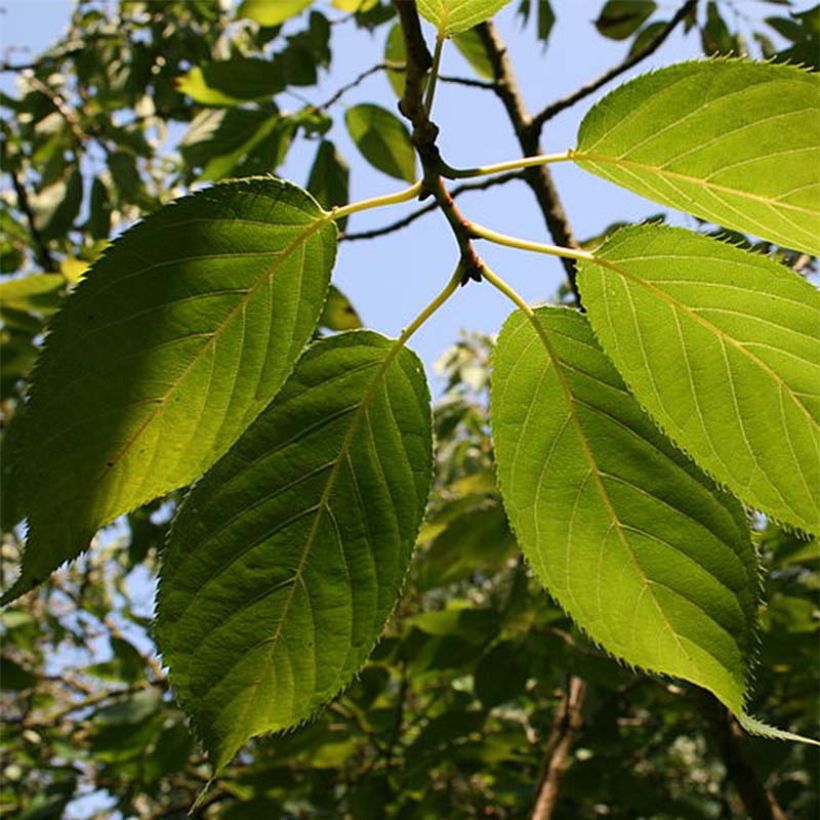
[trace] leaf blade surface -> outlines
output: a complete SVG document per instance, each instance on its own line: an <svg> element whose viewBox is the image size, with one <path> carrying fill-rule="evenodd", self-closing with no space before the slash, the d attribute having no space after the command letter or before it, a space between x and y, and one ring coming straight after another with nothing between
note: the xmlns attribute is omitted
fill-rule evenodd
<svg viewBox="0 0 820 820"><path fill-rule="evenodd" d="M686 679L711 690L734 712L742 713L749 656L752 648L758 586L756 560L742 509L731 497L718 493L711 481L664 439L640 408L596 342L584 316L565 309L541 308L534 312L542 330L539 334L522 312L513 313L502 329L495 355L492 394L492 423L501 495L519 543L542 582L581 627L598 643L628 663Z"/></svg>
<svg viewBox="0 0 820 820"><path fill-rule="evenodd" d="M448 37L457 33L463 32L489 19L510 2L510 0L418 0L418 9L420 14L437 28L441 37Z"/></svg>
<svg viewBox="0 0 820 820"><path fill-rule="evenodd" d="M224 459L194 489L179 514L165 554L158 597L157 637L178 695L191 712L219 770L250 736L293 726L306 719L347 684L368 655L394 605L426 503L432 471L431 421L426 383L417 357L406 349L393 358L391 341L362 330L324 339L307 350L283 390Z"/></svg>
<svg viewBox="0 0 820 820"><path fill-rule="evenodd" d="M737 60L684 62L637 78L612 92L591 109L580 126L575 160L583 168L654 201L689 212L715 223L759 236L787 247L820 254L820 145L808 123L816 121L820 112L820 77L792 66L756 63Z"/></svg>
<svg viewBox="0 0 820 820"><path fill-rule="evenodd" d="M816 290L802 278L772 260L681 229L646 225L619 230L596 253L597 262L581 262L578 281L596 336L638 399L666 432L709 473L752 507L807 531L817 531L820 478L820 352L816 328L820 327L820 299Z"/></svg>
<svg viewBox="0 0 820 820"><path fill-rule="evenodd" d="M98 528L142 504L196 479L226 451L280 388L318 321L335 256L336 230L313 200L297 187L267 178L217 186L181 200L137 225L111 246L69 297L49 333L35 373L23 437L28 454L23 466L22 491L30 527L20 578L4 599L9 600L34 586L61 563L80 554Z"/></svg>

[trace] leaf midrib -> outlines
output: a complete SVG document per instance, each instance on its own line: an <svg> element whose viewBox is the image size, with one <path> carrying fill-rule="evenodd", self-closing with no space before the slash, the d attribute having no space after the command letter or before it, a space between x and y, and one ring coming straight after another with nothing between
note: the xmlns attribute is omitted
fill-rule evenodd
<svg viewBox="0 0 820 820"><path fill-rule="evenodd" d="M280 638L294 597L296 587L300 584L306 589L302 574L315 541L322 515L330 509L328 503L344 460L349 460L349 450L354 436L372 401L376 394L378 385L395 359L403 348L403 344L396 342L388 351L383 362L369 384L360 404L351 419L350 424L336 456L321 497L314 509L314 520L293 575L293 583L289 586L275 632L270 636L254 646L250 651L268 643L267 656L271 657ZM250 687L253 693L251 702L255 704L258 699L258 694L267 671L267 664L263 669L262 673ZM247 709L243 721L247 723Z"/></svg>
<svg viewBox="0 0 820 820"><path fill-rule="evenodd" d="M629 167L678 180L742 198L760 202L776 209L788 210L813 216L820 216L820 210L808 208L783 202L782 200L715 183L702 178L669 170L660 166L599 154L588 153L580 150L572 151L572 160L577 161L585 161Z"/></svg>
<svg viewBox="0 0 820 820"><path fill-rule="evenodd" d="M603 477L588 443L587 437L576 411L574 396L563 371L561 361L554 349L547 333L536 314L527 315L543 344L558 378L564 397L570 419L577 432L583 454L591 474L595 477L596 486L603 501L613 526L643 585L644 591L649 594L660 616L686 659L692 662L692 658L684 647L679 636L666 615L651 587L650 582L639 562L624 532L624 525L616 513L603 481ZM721 667L726 667L720 662Z"/></svg>
<svg viewBox="0 0 820 820"><path fill-rule="evenodd" d="M614 262L601 256L594 256L593 262L616 272L625 278L642 286L669 305L674 310L679 310L687 315L711 332L718 338L730 344L747 357L768 375L791 397L793 402L798 406L816 431L820 431L820 426L808 409L798 398L791 386L785 381L761 359L752 352L748 350L746 346L702 316L694 309L667 293L661 288L640 276L631 273Z"/></svg>

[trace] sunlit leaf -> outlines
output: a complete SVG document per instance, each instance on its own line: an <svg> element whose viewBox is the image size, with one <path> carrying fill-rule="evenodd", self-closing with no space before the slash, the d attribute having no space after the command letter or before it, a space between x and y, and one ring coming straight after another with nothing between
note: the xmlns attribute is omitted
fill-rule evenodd
<svg viewBox="0 0 820 820"><path fill-rule="evenodd" d="M734 713L742 713L754 632L758 591L757 564L743 510L669 443L646 416L596 342L584 316L563 308L542 308L534 312L539 331L520 310L506 321L495 352L492 394L492 423L499 481L505 506L520 545L542 583L593 640L629 664L687 679L714 692Z"/></svg>
<svg viewBox="0 0 820 820"><path fill-rule="evenodd" d="M176 80L177 90L190 96L199 103L215 106L228 106L255 100L266 100L284 89L286 84L282 63L256 58L237 58L209 63L194 67Z"/></svg>
<svg viewBox="0 0 820 820"><path fill-rule="evenodd" d="M456 33L463 32L491 18L512 0L417 0L418 12L435 26L441 36L449 37Z"/></svg>
<svg viewBox="0 0 820 820"><path fill-rule="evenodd" d="M681 229L647 225L619 230L596 251L596 262L581 262L578 282L595 334L635 395L666 432L706 470L746 503L780 520L810 531L817 531L820 478L820 338L820 294L801 277L772 260Z"/></svg>
<svg viewBox="0 0 820 820"><path fill-rule="evenodd" d="M581 167L657 202L687 211L721 225L753 234L791 248L820 254L820 142L808 124L820 117L820 76L789 66L730 60L686 62L637 78L609 94L591 110L581 125L576 156Z"/></svg>
<svg viewBox="0 0 820 820"><path fill-rule="evenodd" d="M176 691L211 753L214 768L221 770L249 737L295 726L346 687L371 650L395 604L426 503L432 470L432 448L428 390L416 355L375 334L361 331L324 339L307 350L283 390L235 446L194 489L178 514L163 561L158 600L157 638Z"/></svg>
<svg viewBox="0 0 820 820"><path fill-rule="evenodd" d="M237 11L237 17L251 19L263 26L274 26L279 25L290 18L299 14L311 4L314 0L243 0Z"/></svg>

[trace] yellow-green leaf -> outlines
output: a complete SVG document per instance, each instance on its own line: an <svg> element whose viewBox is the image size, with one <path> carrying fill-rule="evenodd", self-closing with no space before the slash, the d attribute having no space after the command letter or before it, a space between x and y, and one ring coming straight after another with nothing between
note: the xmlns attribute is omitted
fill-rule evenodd
<svg viewBox="0 0 820 820"><path fill-rule="evenodd" d="M638 78L611 92L591 110L582 123L574 159L581 167L655 201L689 212L714 223L753 234L788 247L820 255L820 141L812 124L820 120L820 75L791 66L735 60L705 60L678 64Z"/></svg>
<svg viewBox="0 0 820 820"><path fill-rule="evenodd" d="M820 339L820 294L803 278L770 259L688 231L654 224L620 229L595 252L595 260L581 262L578 279L584 305L600 343L638 399L671 438L703 468L747 504L783 522L815 533L820 526Z"/></svg>

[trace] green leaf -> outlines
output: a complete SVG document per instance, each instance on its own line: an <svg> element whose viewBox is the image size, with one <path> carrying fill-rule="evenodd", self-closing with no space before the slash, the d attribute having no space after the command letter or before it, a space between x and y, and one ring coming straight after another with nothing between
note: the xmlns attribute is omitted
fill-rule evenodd
<svg viewBox="0 0 820 820"><path fill-rule="evenodd" d="M494 68L488 57L480 36L477 31L471 29L453 36L453 43L470 65L478 76L492 81L495 76Z"/></svg>
<svg viewBox="0 0 820 820"><path fill-rule="evenodd" d="M415 179L415 154L408 130L398 118L386 109L370 104L360 104L347 110L345 116L346 125L349 133L362 155L371 165L389 175L412 183Z"/></svg>
<svg viewBox="0 0 820 820"><path fill-rule="evenodd" d="M238 58L208 63L202 66L195 66L184 75L176 79L177 90L192 97L196 101L205 105L218 106L229 106L249 101L268 99L284 89L286 84L283 74L283 66L276 62L257 58Z"/></svg>
<svg viewBox="0 0 820 820"><path fill-rule="evenodd" d="M37 677L22 666L10 658L4 656L0 658L0 688L5 691L20 691L34 688L38 681Z"/></svg>
<svg viewBox="0 0 820 820"><path fill-rule="evenodd" d="M647 225L622 229L604 243L593 262L583 261L579 269L579 284L592 327L605 350L637 398L672 439L729 490L756 509L807 531L817 531L818 523L820 385L820 297L815 289L797 274L769 259L681 229Z"/></svg>
<svg viewBox="0 0 820 820"><path fill-rule="evenodd" d="M322 207L329 210L335 206L346 205L349 201L349 167L333 143L327 140L322 140L320 144L310 171L307 185L307 189L317 200ZM339 230L344 231L347 219L337 220Z"/></svg>
<svg viewBox="0 0 820 820"><path fill-rule="evenodd" d="M576 161L585 169L662 204L682 209L720 225L745 231L788 247L820 254L820 143L806 123L815 121L820 113L820 77L790 66L723 60L682 63L635 79L608 95L589 112L580 128Z"/></svg>
<svg viewBox="0 0 820 820"><path fill-rule="evenodd" d="M534 312L539 329L519 310L502 327L494 359L492 419L498 475L504 503L521 547L541 582L594 641L631 665L686 679L714 692L734 713L742 713L754 628L758 588L757 564L743 510L668 442L645 415L595 341L584 316L563 308L541 308Z"/></svg>
<svg viewBox="0 0 820 820"><path fill-rule="evenodd" d="M432 470L432 446L428 390L417 356L376 334L360 330L321 340L306 351L283 390L223 460L196 486L180 510L164 555L158 596L156 634L178 696L196 725L219 772L249 737L298 725L345 687L364 662L396 601L427 500Z"/></svg>
<svg viewBox="0 0 820 820"><path fill-rule="evenodd" d="M395 23L391 28L385 41L384 58L386 62L395 63L404 65L406 61L406 51L402 29L400 23ZM386 70L387 78L394 92L399 99L403 98L405 86L405 70Z"/></svg>
<svg viewBox="0 0 820 820"><path fill-rule="evenodd" d="M152 499L195 480L229 448L281 387L316 325L324 301L336 249L336 230L312 198L296 187L274 179L255 179L217 186L177 201L125 233L93 266L56 316L34 376L23 434L27 457L21 462L23 496L30 526L21 577L3 599L8 601L39 583L58 565L82 552L98 527Z"/></svg>
<svg viewBox="0 0 820 820"><path fill-rule="evenodd" d="M226 176L253 175L245 172L249 163L255 163L257 154L261 154L257 174L278 166L286 154L294 128L293 121L280 115L275 105L269 104L251 109L240 108L206 109L194 118L180 145L180 152L191 170L199 168L202 172L190 174L191 179L206 180L218 180Z"/></svg>
<svg viewBox="0 0 820 820"><path fill-rule="evenodd" d="M42 189L33 199L32 206L35 224L44 239L63 238L71 229L81 207L83 192L83 177L78 168L74 165L68 172L66 176Z"/></svg>
<svg viewBox="0 0 820 820"><path fill-rule="evenodd" d="M418 12L436 27L441 37L448 37L457 33L466 31L494 16L499 10L508 4L511 0L417 0Z"/></svg>
<svg viewBox="0 0 820 820"><path fill-rule="evenodd" d="M269 0L243 0L237 11L237 17L250 19L266 27L279 25L290 18L299 14L311 4L313 0L277 0L273 2Z"/></svg>
<svg viewBox="0 0 820 820"><path fill-rule="evenodd" d="M322 326L334 331L343 331L359 329L363 326L360 317L350 301L338 288L331 284L329 288L326 302L319 323Z"/></svg>
<svg viewBox="0 0 820 820"><path fill-rule="evenodd" d="M660 20L649 24L639 31L631 44L628 56L631 57L641 52L655 41L662 33L668 25L668 21Z"/></svg>
<svg viewBox="0 0 820 820"><path fill-rule="evenodd" d="M631 37L654 12L658 6L652 0L608 0L595 23L596 27L601 34L611 39L618 40L623 40Z"/></svg>
<svg viewBox="0 0 820 820"><path fill-rule="evenodd" d="M714 0L710 0L707 6L707 15L705 23L701 28L701 38L702 50L707 56L730 55L735 51L736 42L721 14L717 4Z"/></svg>
<svg viewBox="0 0 820 820"><path fill-rule="evenodd" d="M99 177L95 177L92 185L90 198L89 213L87 228L92 238L97 239L107 239L111 230L112 207L109 192L107 186Z"/></svg>
<svg viewBox="0 0 820 820"><path fill-rule="evenodd" d="M61 291L66 284L66 279L61 274L34 274L19 278L3 280L0 284L0 310L12 310L43 315L50 315L58 309L61 299Z"/></svg>

